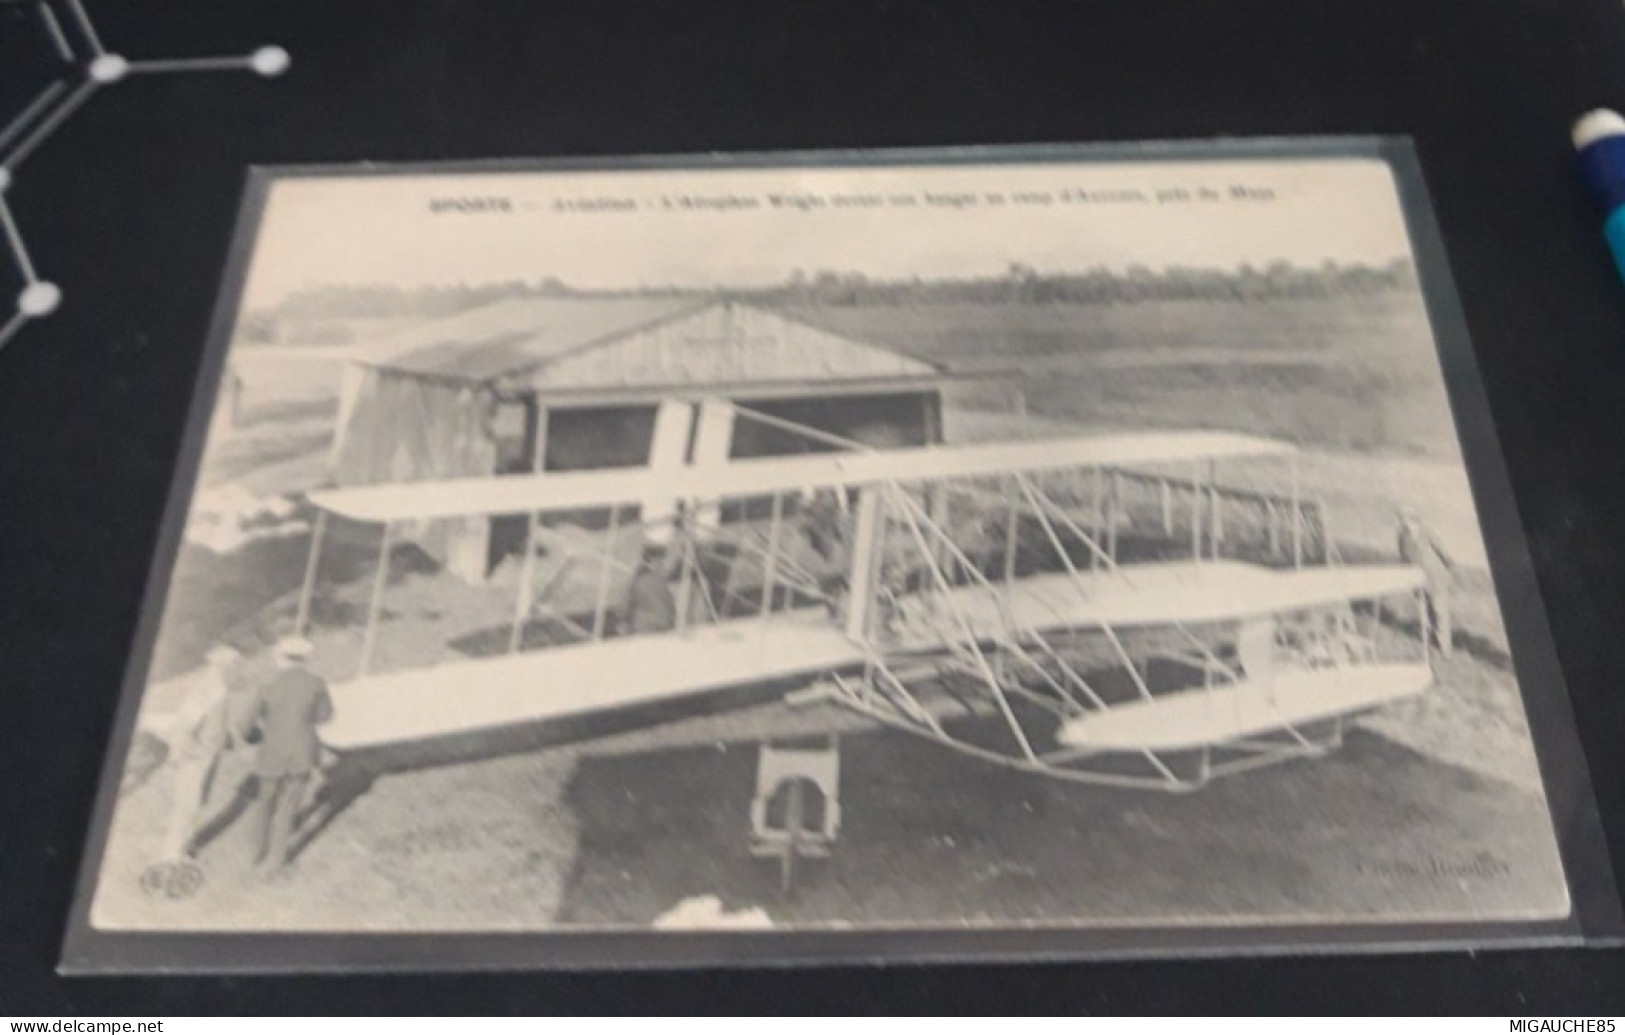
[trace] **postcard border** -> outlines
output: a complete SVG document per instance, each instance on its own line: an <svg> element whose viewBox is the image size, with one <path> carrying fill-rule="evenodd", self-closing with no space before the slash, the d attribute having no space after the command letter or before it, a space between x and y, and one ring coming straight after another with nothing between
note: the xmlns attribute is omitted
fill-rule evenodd
<svg viewBox="0 0 1625 1035"><path fill-rule="evenodd" d="M1032 960L1413 951L1453 948L1525 948L1625 941L1625 914L1536 575L1458 295L1413 145L1408 138L1366 136L720 154L425 163L256 166L249 169L156 547L80 867L59 969L63 973L423 971L531 968L614 968L823 963ZM1079 926L1067 929L701 932L371 933L173 933L103 931L90 924L90 910L108 841L113 812L232 336L270 189L278 180L460 173L613 171L1048 163L1167 162L1360 158L1384 161L1396 184L1509 638L1571 899L1570 917L1552 921L1504 922Z"/></svg>

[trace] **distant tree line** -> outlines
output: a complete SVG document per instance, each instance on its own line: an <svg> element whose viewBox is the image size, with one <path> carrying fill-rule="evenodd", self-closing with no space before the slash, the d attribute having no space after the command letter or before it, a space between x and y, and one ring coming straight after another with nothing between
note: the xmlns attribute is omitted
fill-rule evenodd
<svg viewBox="0 0 1625 1035"><path fill-rule="evenodd" d="M329 284L307 287L287 295L278 305L250 310L243 315L239 335L248 343L292 345L347 345L357 339L351 321L389 320L420 321L432 320L508 298L573 296L579 294L555 277L537 281L513 280L466 284L403 287L399 285L365 284Z"/></svg>
<svg viewBox="0 0 1625 1035"><path fill-rule="evenodd" d="M951 302L1023 304L1130 304L1168 300L1248 301L1254 300L1356 297L1417 289L1414 265L1406 258L1381 265L1327 263L1306 267L1280 261L1261 268L1248 265L1228 269L1176 266L1155 270L1140 264L1119 271L1101 267L1082 272L1045 273L1023 264L1013 264L1002 277L944 280L872 280L859 273L822 270L810 275L798 270L784 284L730 294L764 302L857 306L926 304Z"/></svg>
<svg viewBox="0 0 1625 1035"><path fill-rule="evenodd" d="M1157 270L1137 264L1118 271L1101 266L1082 272L1042 272L1028 265L1012 264L1002 276L956 279L873 279L859 272L826 270L793 272L782 284L726 290L728 297L765 304L860 306L960 303L1044 305L1049 304L1134 304L1166 300L1248 301L1283 299L1350 298L1417 290L1416 273L1410 260L1403 258L1381 265L1327 262L1314 267L1278 262L1261 267L1214 268L1174 266ZM576 290L554 277L537 281L513 280L468 285L420 286L333 284L307 288L289 295L279 305L245 313L241 334L250 342L296 344L344 344L353 336L347 321L381 319L430 320L507 298L710 295L719 292L668 287L606 292Z"/></svg>

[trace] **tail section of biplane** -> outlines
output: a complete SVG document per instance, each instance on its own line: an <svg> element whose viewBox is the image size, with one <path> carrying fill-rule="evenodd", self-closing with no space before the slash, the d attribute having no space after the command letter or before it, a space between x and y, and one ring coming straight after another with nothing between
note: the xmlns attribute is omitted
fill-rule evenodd
<svg viewBox="0 0 1625 1035"><path fill-rule="evenodd" d="M855 513L853 591L845 632L865 652L862 674L832 676L825 696L885 724L983 759L1075 782L1171 790L1193 790L1215 776L1323 752L1339 743L1345 718L1415 695L1432 682L1424 647L1408 660L1402 645L1384 644L1378 625L1382 601L1423 592L1420 572L1404 567L1269 566L1209 557L1124 565L1115 554L1118 521L1068 500L1066 480L1018 471L992 478L913 484L891 480L866 488Z"/></svg>

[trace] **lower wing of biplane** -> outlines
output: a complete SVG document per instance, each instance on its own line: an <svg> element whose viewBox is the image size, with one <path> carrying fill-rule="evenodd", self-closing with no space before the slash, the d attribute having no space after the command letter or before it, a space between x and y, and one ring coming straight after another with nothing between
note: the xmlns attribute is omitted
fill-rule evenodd
<svg viewBox="0 0 1625 1035"><path fill-rule="evenodd" d="M385 527L358 678L334 685L335 717L323 737L342 750L588 715L756 684L813 683L792 700L820 699L974 756L1065 780L1188 790L1215 775L1323 751L1340 737L1342 719L1420 692L1432 681L1425 628L1419 642L1383 625L1384 608L1401 599L1426 622L1423 574L1412 567L1339 565L1315 504L1298 499L1292 448L1247 436L1197 431L749 459L703 470L590 472L326 490L310 494L322 527L328 515ZM371 671L391 544L428 522L520 514L529 529L507 652L400 671ZM608 615L620 605L642 543L663 538L677 556L664 578L675 621L654 631L618 632ZM555 616L572 634L541 649L525 649L524 625L537 619L538 596L557 592L567 569L580 571L579 604ZM1292 463L1288 492L1241 494L1220 488L1213 465L1230 459ZM575 543L573 559L538 586L534 561L540 540ZM661 495L677 501L680 517L663 528L623 516ZM562 536L545 516L598 508L610 518ZM317 566L314 551L298 621L307 622Z"/></svg>

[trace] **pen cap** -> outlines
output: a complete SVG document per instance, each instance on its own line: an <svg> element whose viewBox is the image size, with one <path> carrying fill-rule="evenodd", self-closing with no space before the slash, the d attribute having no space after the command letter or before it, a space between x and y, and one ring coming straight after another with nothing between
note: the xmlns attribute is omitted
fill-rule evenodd
<svg viewBox="0 0 1625 1035"><path fill-rule="evenodd" d="M1610 212L1625 203L1625 119L1610 111L1596 111L1585 116L1576 123L1574 137L1581 176L1603 212Z"/></svg>

